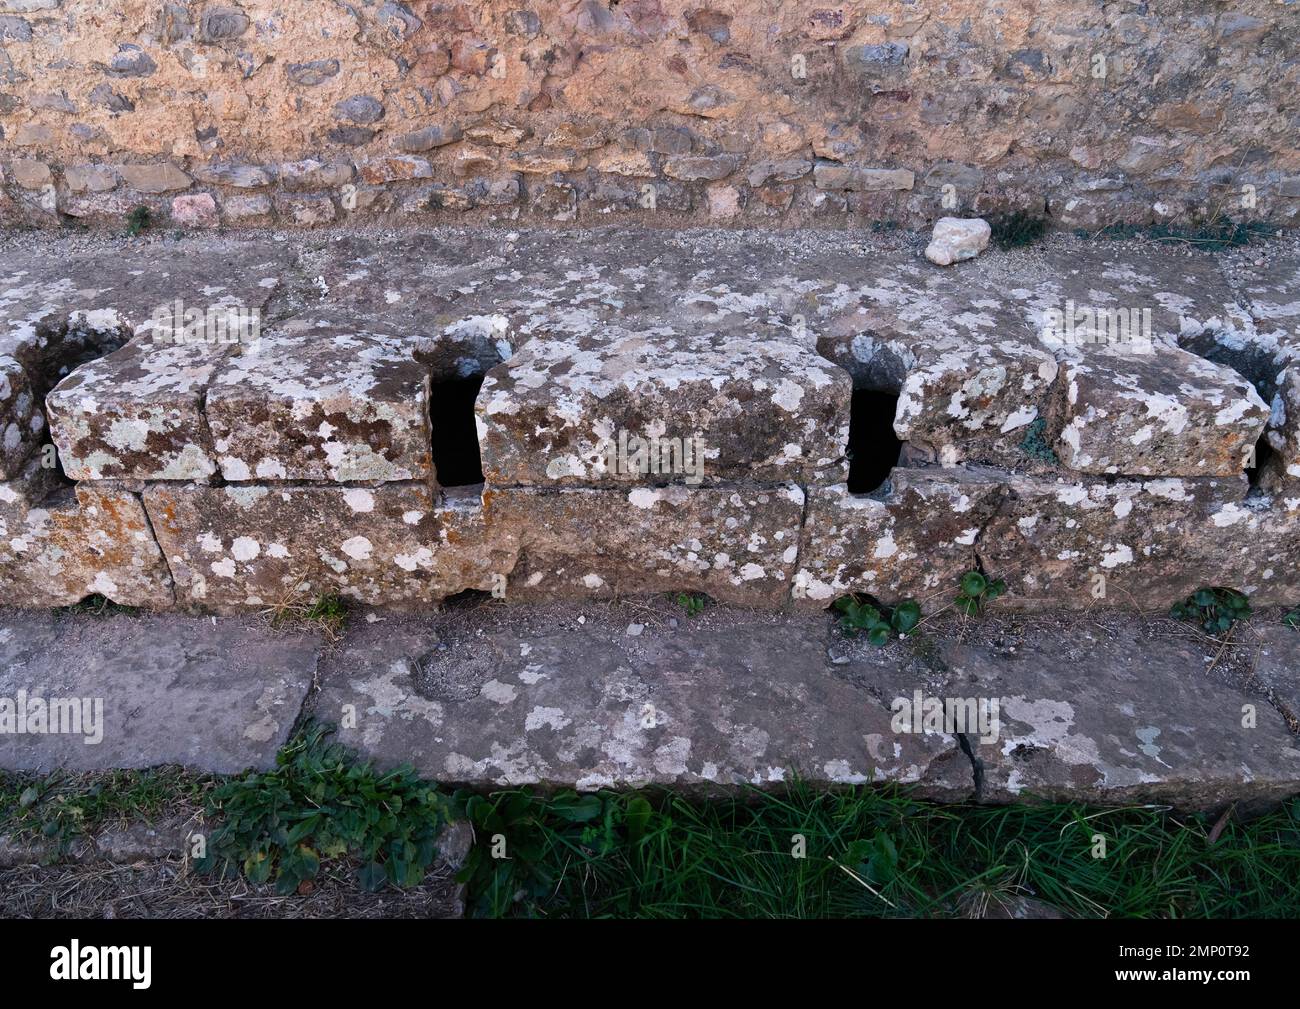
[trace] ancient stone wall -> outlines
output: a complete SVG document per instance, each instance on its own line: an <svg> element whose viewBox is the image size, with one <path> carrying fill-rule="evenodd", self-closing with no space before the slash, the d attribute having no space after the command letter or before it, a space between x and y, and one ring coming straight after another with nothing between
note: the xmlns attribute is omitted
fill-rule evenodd
<svg viewBox="0 0 1300 1009"><path fill-rule="evenodd" d="M1300 211L1300 5L1294 1L1098 0L885 0L827 5L806 0L552 0L524 7L516 0L471 3L375 0L0 0L0 222L120 221L141 205L181 226L309 225L383 213L423 221L645 222L775 226L863 224L920 226L945 213L989 215L1021 208L1068 229L1223 218L1291 223Z"/></svg>

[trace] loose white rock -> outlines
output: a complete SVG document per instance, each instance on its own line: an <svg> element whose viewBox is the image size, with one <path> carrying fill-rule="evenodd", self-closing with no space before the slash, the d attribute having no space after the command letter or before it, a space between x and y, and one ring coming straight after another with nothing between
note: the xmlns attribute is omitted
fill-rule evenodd
<svg viewBox="0 0 1300 1009"><path fill-rule="evenodd" d="M945 217L938 220L934 227L931 241L925 251L926 258L937 265L945 266L975 257L988 246L991 234L990 224L982 219L965 219Z"/></svg>

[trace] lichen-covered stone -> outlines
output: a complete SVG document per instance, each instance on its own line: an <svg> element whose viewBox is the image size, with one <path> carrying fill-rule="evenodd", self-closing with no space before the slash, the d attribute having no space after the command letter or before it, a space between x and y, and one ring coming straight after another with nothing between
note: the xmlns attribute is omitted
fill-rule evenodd
<svg viewBox="0 0 1300 1009"><path fill-rule="evenodd" d="M156 543L138 495L111 484L81 484L73 488L62 482L53 469L43 468L39 459L33 459L18 479L0 482L0 594L7 602L32 607L70 606L95 593L125 606L165 609L173 604L170 574Z"/></svg>
<svg viewBox="0 0 1300 1009"><path fill-rule="evenodd" d="M914 457L950 465L970 459L992 461L1015 460L1030 424L1040 417L1058 373L1057 363L1040 349L1012 340L975 347L947 338L913 350L915 363L908 371L900 394L894 429L899 438L907 442Z"/></svg>
<svg viewBox="0 0 1300 1009"><path fill-rule="evenodd" d="M1064 397L1063 424L1058 443L1063 464L1080 472L1148 476L1230 476L1246 469L1270 412L1248 381L1231 370L1177 348L1155 343L1148 354L1097 347L1083 351L1063 365Z"/></svg>
<svg viewBox="0 0 1300 1009"><path fill-rule="evenodd" d="M909 597L921 600L951 593L961 575L974 567L980 537L1001 503L1004 492L999 474L991 471L894 468L884 495L851 495L844 484L809 489L809 503L792 591L795 604L825 608L840 596L859 591L890 603Z"/></svg>
<svg viewBox="0 0 1300 1009"><path fill-rule="evenodd" d="M291 321L263 335L256 347L223 359L208 382L205 410L222 476L230 482L292 480L337 482L426 480L431 474L428 369L414 360L409 342L354 330L308 315Z"/></svg>
<svg viewBox="0 0 1300 1009"><path fill-rule="evenodd" d="M51 391L46 400L52 436L65 472L74 480L136 479L169 480L207 480L217 472L211 435L204 413L205 393L215 371L231 351L230 345L160 343L143 336L105 357L83 365Z"/></svg>
<svg viewBox="0 0 1300 1009"><path fill-rule="evenodd" d="M987 253L954 272L931 269L910 250L812 234L676 233L621 227L571 234L522 229L333 236L266 245L221 239L141 240L92 255L14 250L0 293L9 356L0 406L19 466L45 442L44 391L67 376L49 399L67 472L90 485L114 480L185 483L149 492L184 499L181 560L219 588L217 608L269 608L301 579L262 547L299 535L312 588L381 604L426 605L469 587L523 599L689 590L767 607L826 604L844 592L944 601L965 569L981 566L1011 588L999 607L1121 605L1131 596L1163 607L1203 584L1231 584L1261 601L1291 602L1300 492L1282 478L1294 449L1286 248L1273 242L1218 260L1195 254L1152 258L1139 247L1059 239L1034 250ZM430 488L426 383L489 374L478 403L488 503ZM905 441L890 483L867 497L847 493L844 457L851 387L899 397L891 426ZM159 304L180 297L189 305L265 309L270 319L251 344L158 346L150 319ZM1151 310L1149 355L1055 337L1044 323L1068 305ZM1141 417L1152 389L1163 389L1190 418L1144 463L1116 434ZM1091 402L1111 409L1117 425L1090 430L1080 446L1108 454L1114 472L1073 472L1061 444L1076 409ZM439 518L415 533L400 524L409 509L361 518L339 504L345 491L416 495L420 488ZM1241 458L1221 476L1174 476L1193 453ZM390 534L386 568L338 552L355 535L379 543ZM1248 486L1243 472L1272 400L1268 447ZM269 497L247 515L226 500L239 489ZM534 179L529 199L562 192L560 181ZM206 557L196 543L207 533L231 553ZM1151 476L1127 474L1126 466L1150 464ZM247 486L190 487L219 480Z"/></svg>
<svg viewBox="0 0 1300 1009"><path fill-rule="evenodd" d="M1257 604L1286 603L1295 593L1294 573L1300 563L1300 499L1284 500L1261 495L1247 496L1245 479L1161 479L1110 481L1014 476L1006 481L1008 493L1005 504L981 535L979 553L987 570L1006 580L1010 592L1002 605L1030 607L1048 605L1165 608L1206 584L1227 585L1247 593Z"/></svg>
<svg viewBox="0 0 1300 1009"><path fill-rule="evenodd" d="M1133 802L1167 803L1183 809L1220 810L1235 801L1248 810L1291 796L1300 780L1300 748L1282 713L1274 708L1253 675L1205 675L1221 650L1219 643L1182 632L1178 626L1151 613L1093 615L1063 622L1060 614L1016 614L1014 619L999 619L992 610L976 626L940 619L926 625L924 647L904 640L880 649L861 641L842 646L848 660L836 671L853 683L902 705L904 728L919 702L951 706L963 732L976 772L977 799L989 803L1067 801L1121 805ZM898 737L901 746L915 736L907 731Z"/></svg>
<svg viewBox="0 0 1300 1009"><path fill-rule="evenodd" d="M1119 636L1081 627L1069 640L1048 635L1028 635L1017 646L1017 662L998 660L989 647L952 645L944 649L944 660L963 675L963 695L995 696L999 702L999 738L989 745L972 738L973 754L982 764L982 799L993 802L1037 800L1122 803L1136 797L1145 802L1166 802L1186 808L1217 808L1228 802L1275 801L1291 794L1300 782L1300 747L1282 717L1262 699L1194 671L1206 663L1195 642L1165 633L1155 648L1132 626ZM1084 674L1071 678L1067 690L1058 676L1086 654ZM1243 711L1248 702L1257 711L1248 728Z"/></svg>
<svg viewBox="0 0 1300 1009"><path fill-rule="evenodd" d="M1300 499L1300 362L1287 368L1283 373L1274 397L1267 437L1268 445L1274 454L1270 460L1257 460L1262 471L1260 484L1269 489L1278 489L1284 497Z"/></svg>
<svg viewBox="0 0 1300 1009"><path fill-rule="evenodd" d="M849 377L809 349L794 342L746 340L680 333L666 326L659 330L566 338L562 333L531 341L489 373L479 397L478 410L485 476L492 484L548 486L684 483L805 481L843 478L850 391ZM645 443L645 456L637 458L639 443Z"/></svg>
<svg viewBox="0 0 1300 1009"><path fill-rule="evenodd" d="M954 800L973 796L970 765L953 734L899 735L891 730L888 702L867 686L836 676L830 669L821 619L750 619L737 612L733 631L686 622L675 630L650 624L638 638L626 636L627 612L588 603L578 623L562 608L536 634L515 624L499 609L480 607L472 616L475 633L456 634L438 621L412 619L356 628L337 652L323 657L317 712L357 711L356 721L340 731L340 739L384 767L407 763L440 782L503 786L560 785L586 790L658 786L709 794L754 787L779 789L796 780L828 787L891 782L911 785L917 795Z"/></svg>
<svg viewBox="0 0 1300 1009"><path fill-rule="evenodd" d="M226 242L208 240L210 244L186 249L182 255L162 246L146 246L125 257L113 251L61 257L39 252L15 256L0 276L0 372L8 382L0 381L0 477L13 475L32 451L49 439L42 403L55 384L84 363L108 354L136 335L151 333L160 320L170 325L188 311L206 318L236 312L242 320L255 324L276 294L287 293L288 256L286 250L259 243L241 243L235 256ZM121 360L125 376L140 383L134 389L148 396L161 391L172 371L175 388L189 393L199 352L176 353L186 348L157 348L157 353L129 350ZM112 438L118 449L145 448L136 436L120 429ZM95 370L72 384L78 385L105 372ZM127 474L112 465L102 476ZM161 464L147 463L148 473L157 473ZM162 431L170 425L166 418L156 418ZM118 389L112 396L130 398L126 390ZM67 444L86 434L72 431ZM99 401L82 403L94 412ZM66 460L77 466L75 455Z"/></svg>
<svg viewBox="0 0 1300 1009"><path fill-rule="evenodd" d="M605 598L637 593L699 591L724 601L765 606L780 605L788 595L797 557L805 494L797 485L766 487L636 487L630 490L583 488L548 490L529 488L488 489L483 496L489 538L509 535L519 543L519 560L510 573L507 599L524 601L552 598Z"/></svg>
<svg viewBox="0 0 1300 1009"><path fill-rule="evenodd" d="M491 590L514 564L514 550L508 535L485 540L481 507L459 498L449 504L439 504L427 483L399 482L370 487L231 485L220 488L185 484L153 484L145 490L144 501L157 538L174 576L179 605L225 612L309 604L321 596L333 594L362 603L400 607L425 606L466 589Z"/></svg>

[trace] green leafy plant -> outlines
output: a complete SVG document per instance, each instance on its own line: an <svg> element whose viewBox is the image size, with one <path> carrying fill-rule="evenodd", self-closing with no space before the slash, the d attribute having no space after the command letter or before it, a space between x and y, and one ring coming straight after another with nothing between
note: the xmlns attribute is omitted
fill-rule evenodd
<svg viewBox="0 0 1300 1009"><path fill-rule="evenodd" d="M485 796L461 791L453 797L457 810L470 821L480 842L472 849L457 876L474 897L474 914L497 918L508 913L517 902L531 907L551 893L570 862L605 860L624 845L642 843L652 814L650 803L638 793L581 794L565 789L547 798L537 797L528 789Z"/></svg>
<svg viewBox="0 0 1300 1009"><path fill-rule="evenodd" d="M406 765L383 773L357 760L346 747L329 739L333 727L309 722L277 756L277 767L271 772L251 772L225 782L211 794L208 815L219 823L209 839L207 854L197 862L200 869L233 876L241 872L252 883L262 883L274 878L277 892L288 895L318 875L322 859L352 856L362 861L358 879L366 890L376 890L388 882L402 887L420 884L436 853L436 839L451 813L449 800Z"/></svg>
<svg viewBox="0 0 1300 1009"><path fill-rule="evenodd" d="M1203 587L1172 607L1170 613L1172 617L1197 623L1211 636L1218 636L1228 632L1237 621L1249 619L1251 609L1246 595L1234 589L1219 587Z"/></svg>
<svg viewBox="0 0 1300 1009"><path fill-rule="evenodd" d="M845 863L856 864L856 871L870 882L878 884L887 884L892 880L898 867L899 857L895 842L886 830L876 830L872 838L855 840L849 845L845 857Z"/></svg>
<svg viewBox="0 0 1300 1009"><path fill-rule="evenodd" d="M676 598L677 605L683 608L688 618L696 616L704 610L706 603L706 598L702 595L683 593L678 594Z"/></svg>
<svg viewBox="0 0 1300 1009"><path fill-rule="evenodd" d="M915 600L906 600L892 608L879 606L866 598L851 595L838 598L834 605L843 614L838 623L845 637L855 637L860 633L865 633L869 642L878 647L884 646L895 631L900 637L908 636L917 626L921 618L921 608Z"/></svg>
<svg viewBox="0 0 1300 1009"><path fill-rule="evenodd" d="M135 237L150 226L152 215L148 207L140 205L133 208L129 213L126 220L126 232L128 236Z"/></svg>
<svg viewBox="0 0 1300 1009"><path fill-rule="evenodd" d="M1295 630L1300 630L1300 607L1288 612L1283 616L1282 621L1285 625Z"/></svg>
<svg viewBox="0 0 1300 1009"><path fill-rule="evenodd" d="M957 607L966 615L975 616L980 614L985 606L1004 594L1006 590L1005 582L1001 579L990 580L982 573L976 570L970 570L961 576L959 583L959 591L955 599Z"/></svg>

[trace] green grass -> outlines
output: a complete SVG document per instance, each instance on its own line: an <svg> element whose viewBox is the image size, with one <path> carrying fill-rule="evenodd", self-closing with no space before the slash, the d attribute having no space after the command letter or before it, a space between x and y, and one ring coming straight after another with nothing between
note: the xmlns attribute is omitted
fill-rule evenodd
<svg viewBox="0 0 1300 1009"><path fill-rule="evenodd" d="M1244 246L1256 241L1270 239L1278 234L1278 227L1259 221L1235 222L1224 217L1217 217L1190 225L1131 225L1121 224L1109 225L1093 235L1082 229L1076 229L1075 234L1081 237L1124 240L1141 237L1153 241L1194 246L1209 251L1217 251Z"/></svg>
<svg viewBox="0 0 1300 1009"><path fill-rule="evenodd" d="M1102 810L1073 805L990 807L930 804L913 800L902 791L858 789L828 794L797 785L782 797L762 794L720 801L693 801L673 794L655 797L607 793L588 800L583 819L575 819L572 793L546 800L511 791L480 800L498 812L515 807L500 827L519 840L511 862L491 859L481 808L474 817L479 842L475 864L467 868L476 913L554 917L957 917L985 894L1030 894L1072 915L1092 917L1220 917L1300 915L1300 800L1247 824L1230 820L1212 844L1210 820L1150 807ZM1094 833L1107 840L1106 858L1092 858ZM806 858L791 857L796 833L806 837Z"/></svg>
<svg viewBox="0 0 1300 1009"><path fill-rule="evenodd" d="M47 776L0 772L0 833L23 838L43 837L57 842L59 853L66 853L75 840L105 827L137 820L153 820L182 808L197 808L213 779L172 767L140 771L122 770L74 775L57 772Z"/></svg>
<svg viewBox="0 0 1300 1009"><path fill-rule="evenodd" d="M344 628L348 617L347 605L341 597L331 594L320 595L308 602L298 598L299 585L295 587L280 601L263 612L270 618L271 627L279 629L309 626L319 629L330 642L336 641Z"/></svg>
<svg viewBox="0 0 1300 1009"><path fill-rule="evenodd" d="M1071 915L1087 917L1300 917L1300 797L1255 820L1178 814L1157 806L1105 809L1075 804L988 806L925 803L897 786L820 791L796 782L779 794L751 791L721 800L666 793L533 794L526 790L448 794L404 769L379 773L329 738L328 729L308 723L282 751L275 771L220 778L193 776L174 769L48 778L0 774L0 833L41 834L66 842L103 824L206 807L214 821L206 867L276 882L287 895L332 859L358 866L362 887L417 883L431 859L434 839L449 815L469 818L476 840L461 874L472 913L480 916L710 918L956 917L991 897L1033 896ZM1092 857L1097 833L1105 837L1106 857ZM796 835L803 835L804 857L795 857Z"/></svg>

